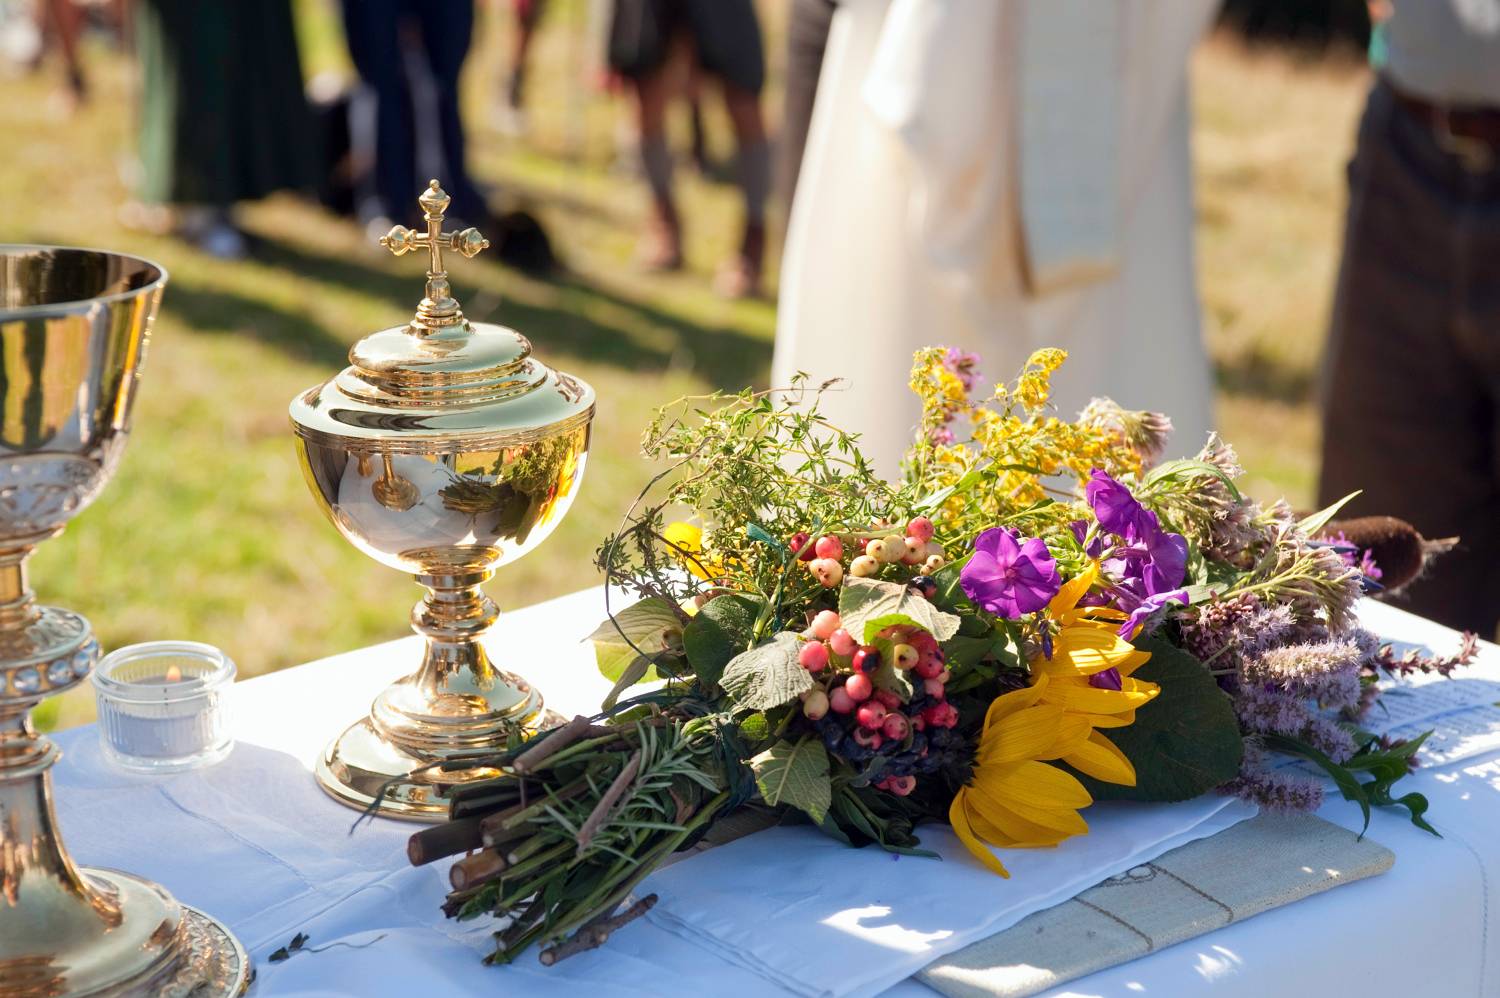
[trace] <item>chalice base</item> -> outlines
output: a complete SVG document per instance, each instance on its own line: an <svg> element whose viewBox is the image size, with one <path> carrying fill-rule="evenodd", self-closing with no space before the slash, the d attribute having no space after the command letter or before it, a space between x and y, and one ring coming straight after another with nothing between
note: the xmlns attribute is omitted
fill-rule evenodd
<svg viewBox="0 0 1500 998"><path fill-rule="evenodd" d="M501 689L491 688L485 702L506 702L505 708L486 710L464 709L462 698L441 697L428 708L432 713L401 710L396 704L421 697L418 675L396 683L376 700L370 715L354 723L326 747L316 763L316 781L331 797L346 805L363 811L377 802L380 816L420 822L440 822L449 819L449 791L458 786L499 776L498 770L486 767L448 771L427 767L477 752L492 752L503 748L513 733L528 735L563 723L563 718L543 706L541 695L524 682L500 672Z"/></svg>
<svg viewBox="0 0 1500 998"><path fill-rule="evenodd" d="M77 871L87 888L82 895L58 896L51 927L57 936L45 956L0 958L0 993L21 998L64 996L68 998L145 998L229 998L246 993L254 974L246 951L223 924L198 910L176 902L160 886L122 871L84 868Z"/></svg>

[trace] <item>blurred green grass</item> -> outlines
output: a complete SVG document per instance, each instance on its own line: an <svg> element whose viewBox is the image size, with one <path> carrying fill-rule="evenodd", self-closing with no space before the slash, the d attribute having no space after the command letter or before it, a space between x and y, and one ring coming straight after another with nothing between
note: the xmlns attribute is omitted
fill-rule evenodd
<svg viewBox="0 0 1500 998"><path fill-rule="evenodd" d="M225 264L174 241L127 230L117 222L133 140L134 85L127 60L97 41L87 51L96 99L72 117L60 117L51 99L57 69L1 81L0 128L11 139L0 165L0 240L104 246L157 259L173 274L155 332L131 445L117 477L98 503L34 558L33 582L42 597L88 614L106 646L172 636L221 645L250 676L403 634L416 585L356 553L318 514L294 461L285 406L295 393L336 373L350 344L371 330L403 322L420 293L420 268L373 248L359 228L287 196L247 208L242 220L260 245L253 261ZM723 302L709 290L712 272L737 239L738 203L732 189L681 170L683 214L690 221L685 272L645 275L632 266L634 242L645 216L643 193L616 155L617 119L627 107L583 82L593 61L582 0L552 4L536 45L531 91L533 131L524 143L505 139L492 127L509 25L485 4L464 81L474 173L542 217L569 271L554 281L531 280L481 258L455 266L455 287L470 317L512 325L531 337L544 359L593 383L601 400L588 473L572 512L546 546L500 573L489 589L504 609L596 584L590 555L648 476L635 444L653 406L683 393L765 382L775 313L770 301ZM1364 79L1357 66L1311 66L1214 40L1194 59L1199 256L1207 333L1219 373L1221 422L1249 468L1252 491L1306 502L1312 493L1317 427L1308 401L1326 319L1342 206L1341 164L1347 155ZM306 73L345 68L336 10L323 0L302 0L299 10ZM91 693L81 689L62 698L61 724L92 717ZM731 150L726 128L710 91L711 148L723 160ZM771 42L771 117L775 119L778 46ZM780 5L767 5L770 38L779 38Z"/></svg>

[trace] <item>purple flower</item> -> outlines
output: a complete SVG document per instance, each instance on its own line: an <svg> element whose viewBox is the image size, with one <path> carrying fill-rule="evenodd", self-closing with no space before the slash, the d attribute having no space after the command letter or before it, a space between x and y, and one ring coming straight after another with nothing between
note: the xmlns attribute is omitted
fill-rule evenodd
<svg viewBox="0 0 1500 998"><path fill-rule="evenodd" d="M1118 668L1112 667L1090 675L1087 679L1088 685L1095 688L1119 691L1123 689L1123 680Z"/></svg>
<svg viewBox="0 0 1500 998"><path fill-rule="evenodd" d="M973 603L988 612L1007 619L1015 619L1044 608L1059 591L1062 583L1054 560L1041 539L1020 540L1007 529L996 527L983 531L974 541L975 552L961 571L960 580L963 589Z"/></svg>
<svg viewBox="0 0 1500 998"><path fill-rule="evenodd" d="M1146 560L1142 566L1142 578L1147 596L1155 596L1180 587L1186 577L1188 546L1185 538L1181 534L1167 533L1158 529L1157 534L1146 542Z"/></svg>
<svg viewBox="0 0 1500 998"><path fill-rule="evenodd" d="M1117 535L1130 544L1143 542L1161 531L1156 515L1147 510L1136 500L1127 487L1112 478L1102 470L1094 468L1085 490L1086 499L1103 529Z"/></svg>
<svg viewBox="0 0 1500 998"><path fill-rule="evenodd" d="M1127 639L1133 639L1137 626L1143 627L1143 632L1149 634L1155 627L1150 622L1157 612L1174 603L1184 606L1189 605L1189 595L1186 590L1180 589L1175 591L1150 595L1129 611L1129 615L1118 630L1118 634Z"/></svg>
<svg viewBox="0 0 1500 998"><path fill-rule="evenodd" d="M1080 519L1069 522L1069 527L1080 546L1084 545L1087 538L1089 525L1087 520ZM1103 538L1096 536L1084 549L1085 554L1092 558L1098 558L1103 551Z"/></svg>

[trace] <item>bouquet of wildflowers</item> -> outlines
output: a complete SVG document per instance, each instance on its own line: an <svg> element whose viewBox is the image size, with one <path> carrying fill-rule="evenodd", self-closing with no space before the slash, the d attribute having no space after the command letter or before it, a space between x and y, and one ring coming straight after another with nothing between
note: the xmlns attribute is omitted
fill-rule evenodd
<svg viewBox="0 0 1500 998"><path fill-rule="evenodd" d="M881 480L860 455L857 439L822 419L815 388L690 399L662 410L643 438L646 455L667 465L597 555L608 580L639 595L593 634L599 667L616 684L601 713L458 766L492 765L502 775L454 794L452 822L413 837L414 862L468 853L454 865L449 915L503 918L493 959L507 960L537 941L545 963L598 944L652 900L614 914L636 884L672 851L692 844L733 813L756 809L773 820L803 819L848 844L921 854L920 824L946 821L984 867L1008 875L990 847L1048 846L1087 832L1086 808L1099 799L1173 801L1226 792L1282 812L1317 808L1325 783L1271 761L1288 755L1313 762L1357 807L1398 806L1429 831L1420 794L1393 794L1421 742L1387 743L1360 728L1382 671L1453 667L1458 661L1397 660L1355 621L1355 601L1380 582L1381 565L1331 523L1338 508L1299 518L1283 502L1265 508L1237 490L1234 452L1215 437L1192 459L1160 462L1170 421L1098 399L1071 423L1048 411L1049 382L1065 354L1039 350L1015 380L976 400L977 357L936 347L916 354L911 383L923 414L900 481Z"/></svg>

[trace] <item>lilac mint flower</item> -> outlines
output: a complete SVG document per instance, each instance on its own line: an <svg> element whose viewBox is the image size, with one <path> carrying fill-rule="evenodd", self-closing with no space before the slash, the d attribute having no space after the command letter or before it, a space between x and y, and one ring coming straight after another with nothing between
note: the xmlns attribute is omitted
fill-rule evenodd
<svg viewBox="0 0 1500 998"><path fill-rule="evenodd" d="M973 603L988 612L1007 619L1016 619L1044 608L1059 591L1062 583L1054 560L1041 539L1020 540L1007 529L996 527L984 531L974 540L975 552L961 571L960 580L963 589Z"/></svg>

